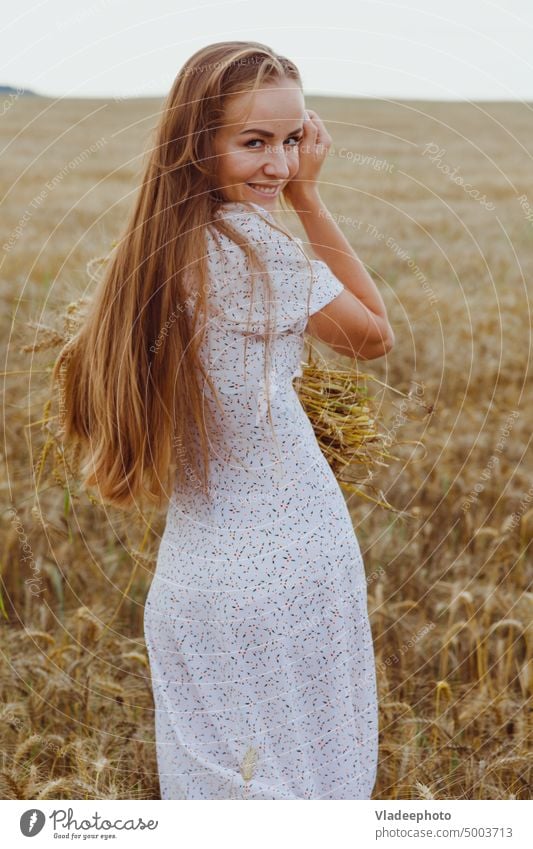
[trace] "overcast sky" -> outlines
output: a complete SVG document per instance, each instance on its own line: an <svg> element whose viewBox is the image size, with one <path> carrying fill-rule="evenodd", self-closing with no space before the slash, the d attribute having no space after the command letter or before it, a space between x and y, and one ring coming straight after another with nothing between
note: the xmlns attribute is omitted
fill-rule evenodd
<svg viewBox="0 0 533 849"><path fill-rule="evenodd" d="M1 25L0 84L30 88L51 97L86 97L165 96L183 62L196 50L209 43L232 39L261 41L297 62L307 94L439 100L533 100L533 0L388 0L213 0L19 0L5 5Z"/></svg>

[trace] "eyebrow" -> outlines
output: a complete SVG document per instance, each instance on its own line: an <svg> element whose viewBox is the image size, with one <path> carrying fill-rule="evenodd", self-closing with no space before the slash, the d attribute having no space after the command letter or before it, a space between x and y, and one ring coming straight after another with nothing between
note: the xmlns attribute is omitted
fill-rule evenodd
<svg viewBox="0 0 533 849"><path fill-rule="evenodd" d="M267 138L271 138L275 136L275 133L262 129L247 129L240 132L239 135L248 134L254 133L263 136ZM303 127L299 127L286 135L293 135L299 132L303 131Z"/></svg>

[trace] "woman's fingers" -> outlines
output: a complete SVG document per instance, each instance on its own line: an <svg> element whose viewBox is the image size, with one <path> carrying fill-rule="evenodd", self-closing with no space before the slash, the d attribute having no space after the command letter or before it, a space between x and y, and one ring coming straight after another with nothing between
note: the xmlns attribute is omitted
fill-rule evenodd
<svg viewBox="0 0 533 849"><path fill-rule="evenodd" d="M308 118L305 122L305 129L308 133L312 134L317 132L318 129L316 124L311 115L310 114Z"/></svg>
<svg viewBox="0 0 533 849"><path fill-rule="evenodd" d="M309 121L307 125L311 133L316 132L315 144L322 144L328 147L331 145L332 141L322 121L318 115L314 110L308 109L306 111L309 116Z"/></svg>

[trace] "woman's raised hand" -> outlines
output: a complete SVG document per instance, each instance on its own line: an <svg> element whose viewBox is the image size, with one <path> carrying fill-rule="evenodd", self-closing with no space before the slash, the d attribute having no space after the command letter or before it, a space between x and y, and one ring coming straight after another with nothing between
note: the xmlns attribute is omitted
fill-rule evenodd
<svg viewBox="0 0 533 849"><path fill-rule="evenodd" d="M328 153L332 140L319 116L315 111L308 109L305 113L307 117L303 124L304 133L299 143L299 168L294 178L290 180L283 191L284 197L296 207L299 199L318 191L318 179L320 171Z"/></svg>

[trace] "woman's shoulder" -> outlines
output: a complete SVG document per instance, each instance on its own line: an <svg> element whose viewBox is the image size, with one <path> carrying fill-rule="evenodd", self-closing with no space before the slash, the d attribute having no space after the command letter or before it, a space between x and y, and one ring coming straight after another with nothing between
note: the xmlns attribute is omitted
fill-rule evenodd
<svg viewBox="0 0 533 849"><path fill-rule="evenodd" d="M215 212L215 217L228 217L247 222L266 220L268 222L275 223L275 219L270 211L260 205L250 201L231 201L222 203L218 206Z"/></svg>
<svg viewBox="0 0 533 849"><path fill-rule="evenodd" d="M229 250L231 254L236 246L228 235L217 227L217 220L223 220L230 225L231 230L241 235L266 259L288 259L302 254L302 242L294 236L278 223L271 212L265 208L252 202L235 202L225 202L217 208L212 225L208 231L216 251L222 249Z"/></svg>
<svg viewBox="0 0 533 849"><path fill-rule="evenodd" d="M223 205L218 214L231 221L230 233L224 228L217 230L215 220L208 229L211 233L207 248L210 285L209 309L231 328L262 334L269 325L281 333L291 328L303 333L309 316L342 291L343 286L333 275L325 263L307 258L302 240L286 233L267 210L255 204L234 202ZM265 263L267 275L259 274L259 282L264 281L265 285L256 287L251 285L252 277L240 235L253 244L253 249ZM276 313L271 323L270 308Z"/></svg>

